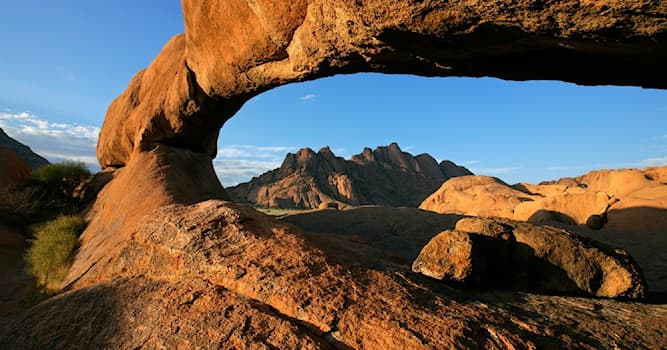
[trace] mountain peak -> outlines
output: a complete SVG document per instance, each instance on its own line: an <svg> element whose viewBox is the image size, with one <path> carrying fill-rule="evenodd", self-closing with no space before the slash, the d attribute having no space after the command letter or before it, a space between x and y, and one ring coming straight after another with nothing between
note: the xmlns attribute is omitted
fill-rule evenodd
<svg viewBox="0 0 667 350"><path fill-rule="evenodd" d="M389 146L387 146L388 149L395 152L402 152L401 148L400 147L396 142L392 142Z"/></svg>
<svg viewBox="0 0 667 350"><path fill-rule="evenodd" d="M325 146L319 149L318 154L329 154L333 155L333 153L330 148L329 146Z"/></svg>
<svg viewBox="0 0 667 350"><path fill-rule="evenodd" d="M317 208L321 202L337 202L343 205L359 205L374 204L388 206L417 206L425 198L440 187L443 182L455 174L470 174L467 169L448 163L446 169L441 167L434 158L427 154L415 156L401 150L400 146L394 142L387 146L379 146L373 151L367 147L360 153L347 160L336 156L328 146L324 146L316 154L311 148L303 148L295 154L288 154L278 172L271 171L248 182L226 189L233 200L269 207L306 208Z"/></svg>

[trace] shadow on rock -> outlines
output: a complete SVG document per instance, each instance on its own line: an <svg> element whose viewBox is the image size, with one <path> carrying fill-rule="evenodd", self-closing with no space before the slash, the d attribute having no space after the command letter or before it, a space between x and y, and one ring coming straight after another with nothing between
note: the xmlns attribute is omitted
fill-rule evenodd
<svg viewBox="0 0 667 350"><path fill-rule="evenodd" d="M408 269L421 250L435 235L444 230L453 228L463 216L452 214L440 214L414 208L394 208L374 206L366 206L347 210L337 211L329 210L315 211L285 216L280 221L292 224L305 231L304 235L310 243L320 249L334 262L350 266L360 265L381 270L390 269Z"/></svg>

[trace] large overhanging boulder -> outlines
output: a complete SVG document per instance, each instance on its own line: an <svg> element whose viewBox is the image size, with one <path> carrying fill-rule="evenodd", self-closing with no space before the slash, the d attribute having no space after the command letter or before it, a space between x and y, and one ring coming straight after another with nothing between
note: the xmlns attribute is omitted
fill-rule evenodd
<svg viewBox="0 0 667 350"><path fill-rule="evenodd" d="M540 2L536 1L474 1L298 0L292 1L182 0L187 33L174 37L149 67L135 76L127 90L109 107L98 145L98 158L103 168L127 164L133 152L151 150L156 143L163 143L214 156L219 129L247 100L264 91L290 82L308 80L337 74L367 71L415 74L429 76L491 76L511 80L552 79L584 84L630 85L661 88L667 87L667 71L663 68L667 57L667 6L661 1L590 1L572 0Z"/></svg>

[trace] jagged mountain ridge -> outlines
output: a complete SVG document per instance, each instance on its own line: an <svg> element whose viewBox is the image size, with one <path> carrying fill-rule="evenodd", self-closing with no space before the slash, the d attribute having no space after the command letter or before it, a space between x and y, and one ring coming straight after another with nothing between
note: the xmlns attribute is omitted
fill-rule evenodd
<svg viewBox="0 0 667 350"><path fill-rule="evenodd" d="M472 174L469 170L450 161L437 162L430 154L413 155L401 150L398 144L393 143L388 146L382 146L375 149L365 148L362 153L355 155L348 160L337 156L327 147L323 147L317 153L307 147L295 153L288 153L280 167L253 179L249 182L226 188L232 200L267 207L298 208L317 208L321 202L336 202L343 205L362 205L373 204L398 207L403 206L415 207L449 178L459 176Z"/></svg>

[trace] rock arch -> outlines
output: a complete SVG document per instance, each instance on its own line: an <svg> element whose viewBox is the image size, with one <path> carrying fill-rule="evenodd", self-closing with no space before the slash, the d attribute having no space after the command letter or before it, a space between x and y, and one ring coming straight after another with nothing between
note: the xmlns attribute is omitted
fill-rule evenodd
<svg viewBox="0 0 667 350"><path fill-rule="evenodd" d="M98 158L103 168L128 164L134 151L146 151L161 143L215 156L218 130L250 98L279 85L338 74L368 71L391 73L405 73L429 76L492 76L510 80L551 79L584 84L632 85L657 88L667 88L667 71L663 68L667 58L667 4L662 1L588 1L580 0L546 1L522 0L509 3L505 1L307 0L286 1L264 0L182 0L186 32L173 38L149 67L135 76L126 91L110 105L98 143Z"/></svg>
<svg viewBox="0 0 667 350"><path fill-rule="evenodd" d="M283 348L357 348L378 349L586 347L653 347L664 343L665 327L657 306L576 300L563 307L563 297L505 297L475 300L450 288L419 283L399 273L389 273L329 262L328 256L293 226L283 225L247 207L220 201L195 202L225 196L211 165L219 129L249 98L278 85L336 74L363 71L448 76L494 76L506 79L557 79L584 84L620 84L667 88L665 69L667 9L663 1L569 0L558 1L336 0L183 0L187 34L174 37L150 66L135 76L128 88L109 108L98 143L98 158L104 170L118 168L88 213L88 226L81 237L81 247L65 281L64 293L30 310L0 336L0 348L40 347L49 342L81 347L195 347L261 345ZM606 315L624 315L600 320L589 310L601 310ZM543 315L545 308L557 311L562 320ZM642 317L630 325L625 320L628 315Z"/></svg>
<svg viewBox="0 0 667 350"><path fill-rule="evenodd" d="M417 74L427 76L491 76L513 80L554 79L583 84L631 85L667 89L667 70L663 69L667 58L667 8L664 1L598 1L576 0L548 1L522 0L517 1L365 0L251 0L182 0L186 32L173 38L147 69L136 74L126 91L110 105L100 135L97 152L102 169L120 169L99 195L88 215L89 224L82 236L81 248L66 280L66 289L82 287L104 279L113 257L147 214L169 204L193 204L207 199L227 197L212 167L219 130L250 98L280 85L338 74L368 71Z"/></svg>

